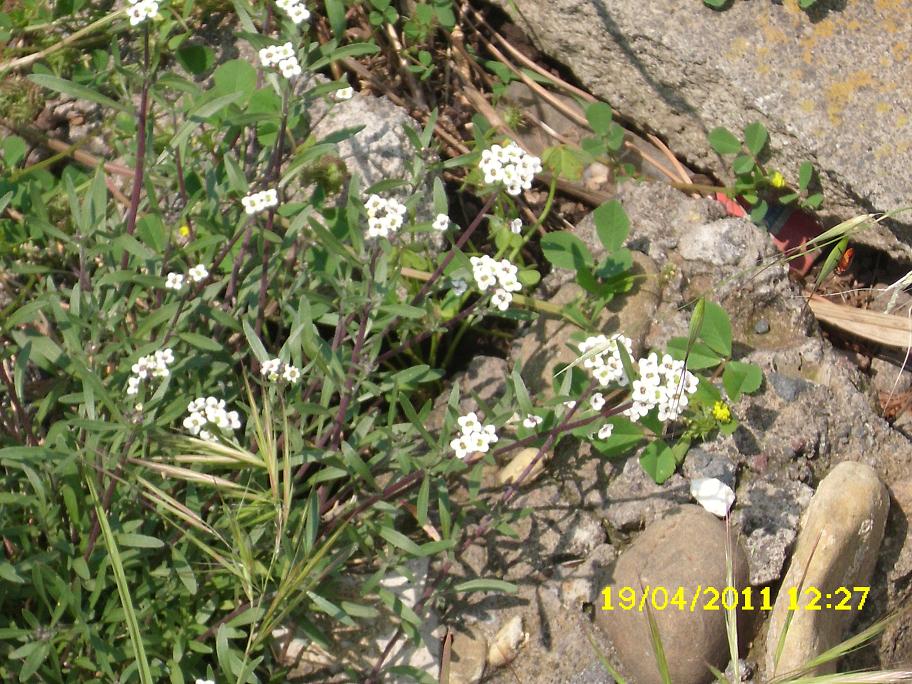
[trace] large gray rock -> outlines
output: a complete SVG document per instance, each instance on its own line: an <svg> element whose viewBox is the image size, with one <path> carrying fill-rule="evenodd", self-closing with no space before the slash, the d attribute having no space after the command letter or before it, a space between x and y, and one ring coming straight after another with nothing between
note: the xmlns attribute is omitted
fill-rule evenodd
<svg viewBox="0 0 912 684"><path fill-rule="evenodd" d="M869 586L883 536L889 508L889 494L874 469L861 463L845 461L837 465L821 483L805 513L795 551L775 603L768 626L766 659L767 679L800 668L811 659L837 644L844 636L845 631L856 618L860 595L852 587ZM843 599L842 588L851 590L854 611L838 611L830 607ZM774 668L774 657L788 614L792 617L778 663ZM807 609L812 591L820 592L819 610ZM836 662L832 661L814 670L818 674L836 672ZM796 599L800 609L790 612L789 606ZM867 610L880 610L867 604Z"/></svg>
<svg viewBox="0 0 912 684"><path fill-rule="evenodd" d="M729 161L723 161L710 149L706 133L719 124L737 132L755 119L765 123L771 134L769 167L778 168L794 182L799 164L807 158L819 168L828 211L842 218L872 210L887 210L907 205L912 184L912 106L904 93L912 75L909 47L912 36L912 7L902 2L820 2L808 13L800 11L795 0L731 3L724 12L713 11L699 2L615 0L501 0L501 4L541 50L568 66L589 90L643 127L664 134L672 148L696 166L707 167L730 179ZM909 228L908 216L899 218L899 227Z"/></svg>
<svg viewBox="0 0 912 684"><path fill-rule="evenodd" d="M618 653L620 660L638 684L658 684L661 680L653 653L645 610L621 610L617 592L629 586L640 596L642 587L664 588L672 598L680 587L688 605L700 587L726 588L726 526L714 516L695 506L686 506L679 512L653 524L621 555L607 584L612 590L614 610L604 610L603 602L596 606L596 622L608 636ZM652 610L668 662L671 680L677 684L703 684L712 678L707 665L724 668L728 655L724 610L704 610L705 596L701 593L695 611L682 610L669 604L665 610ZM734 584L739 590L747 586L747 557L737 540L733 545Z"/></svg>

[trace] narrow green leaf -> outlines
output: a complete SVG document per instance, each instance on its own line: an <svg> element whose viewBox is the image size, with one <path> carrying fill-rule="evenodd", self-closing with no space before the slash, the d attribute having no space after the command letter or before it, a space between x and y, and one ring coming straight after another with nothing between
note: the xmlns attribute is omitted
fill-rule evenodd
<svg viewBox="0 0 912 684"><path fill-rule="evenodd" d="M380 527L379 534L390 543L412 555L416 556L421 555L421 551L416 543L403 534L389 527Z"/></svg>
<svg viewBox="0 0 912 684"><path fill-rule="evenodd" d="M109 108L128 113L133 113L132 108L109 98L88 87L54 76L46 74L30 74L27 78L42 87L80 99L88 100Z"/></svg>
<svg viewBox="0 0 912 684"><path fill-rule="evenodd" d="M454 586L454 590L458 592L493 591L512 594L517 592L518 588L515 584L502 580L490 578L483 578L466 581L458 584Z"/></svg>
<svg viewBox="0 0 912 684"><path fill-rule="evenodd" d="M242 328L253 353L257 360L261 363L270 359L269 355L256 333L247 321L243 319L242 324Z"/></svg>
<svg viewBox="0 0 912 684"><path fill-rule="evenodd" d="M427 524L430 489L430 476L425 472L425 476L420 487L417 499L417 521L420 526Z"/></svg>
<svg viewBox="0 0 912 684"><path fill-rule="evenodd" d="M154 684L149 664L145 652L142 636L133 606L129 588L118 548L107 518L107 513L103 508L96 492L93 476L86 476L85 481L89 489L110 561L124 613L124 617L130 638L134 658L142 684Z"/></svg>

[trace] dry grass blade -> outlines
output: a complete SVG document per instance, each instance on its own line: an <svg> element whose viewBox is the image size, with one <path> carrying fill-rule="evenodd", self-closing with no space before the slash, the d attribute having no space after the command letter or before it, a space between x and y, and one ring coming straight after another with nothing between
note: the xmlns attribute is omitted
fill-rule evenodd
<svg viewBox="0 0 912 684"><path fill-rule="evenodd" d="M880 344L907 350L912 344L912 321L908 318L861 309L832 302L815 294L808 300L809 306L818 320L852 334Z"/></svg>
<svg viewBox="0 0 912 684"><path fill-rule="evenodd" d="M164 476L210 485L222 489L231 490L230 494L235 496L242 495L246 493L243 487L225 478L173 465L130 458L130 462L156 471Z"/></svg>

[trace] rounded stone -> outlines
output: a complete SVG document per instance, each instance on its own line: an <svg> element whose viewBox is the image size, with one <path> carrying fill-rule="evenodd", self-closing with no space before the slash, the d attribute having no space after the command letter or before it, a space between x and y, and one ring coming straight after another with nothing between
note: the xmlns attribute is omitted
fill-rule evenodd
<svg viewBox="0 0 912 684"><path fill-rule="evenodd" d="M650 526L620 557L610 578L612 610L605 610L605 592L596 607L596 621L611 641L623 665L638 684L658 684L662 681L651 644L647 613L640 600L646 591L668 663L671 680L677 684L703 684L713 678L708 666L724 669L729 657L725 623L725 611L721 609L721 601L712 602L714 591L720 593L726 588L726 527L719 519L697 506L685 505L676 513ZM732 538L734 587L740 598L748 580L748 560L742 545ZM632 588L636 605L630 610L622 610L620 591L629 597ZM683 599L683 608L672 604L672 599ZM730 605L734 597L730 591L726 593ZM739 626L743 622L739 611Z"/></svg>
<svg viewBox="0 0 912 684"><path fill-rule="evenodd" d="M857 618L862 592L853 588L869 586L884 533L890 503L888 491L872 467L862 463L845 461L836 466L821 482L804 515L794 553L775 602L767 633L766 680L772 679L775 674L795 670L841 641L847 629ZM807 672L808 676L835 673L836 660ZM775 667L774 655L787 619L790 618L783 647ZM847 590L853 610L837 610L832 607L844 600ZM810 609L809 605L818 593L818 609ZM869 615L877 610L876 606L865 605ZM789 606L797 601L799 609L790 611Z"/></svg>

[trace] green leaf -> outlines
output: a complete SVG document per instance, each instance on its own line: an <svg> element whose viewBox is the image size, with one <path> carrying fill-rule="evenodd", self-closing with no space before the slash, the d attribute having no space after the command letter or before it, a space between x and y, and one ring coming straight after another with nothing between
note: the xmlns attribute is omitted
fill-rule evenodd
<svg viewBox="0 0 912 684"><path fill-rule="evenodd" d="M675 471L677 464L674 454L667 444L661 440L656 440L645 447L639 458L640 464L645 472L658 484L664 483Z"/></svg>
<svg viewBox="0 0 912 684"><path fill-rule="evenodd" d="M215 58L215 54L213 50L207 46L203 45L186 45L179 48L176 53L176 59L182 67L192 74L199 75L211 69Z"/></svg>
<svg viewBox="0 0 912 684"><path fill-rule="evenodd" d="M118 591L123 611L123 618L126 623L133 653L133 657L138 669L141 684L152 684L153 680L148 660L145 652L143 639L133 604L128 583L117 544L107 518L107 513L102 506L97 494L93 478L87 475L85 482L88 487L110 561Z"/></svg>
<svg viewBox="0 0 912 684"><path fill-rule="evenodd" d="M753 158L747 155L739 155L734 159L732 166L733 171L738 175L745 175L751 173L754 168L754 162Z"/></svg>
<svg viewBox="0 0 912 684"><path fill-rule="evenodd" d="M421 550L416 543L403 534L389 527L380 527L379 532L380 536L390 543L412 555L417 556L421 554Z"/></svg>
<svg viewBox="0 0 912 684"><path fill-rule="evenodd" d="M18 136L13 135L9 135L0 142L0 151L8 168L14 167L25 155L27 151L27 145L24 139Z"/></svg>
<svg viewBox="0 0 912 684"><path fill-rule="evenodd" d="M824 280L836 269L845 253L848 248L849 242L849 236L844 236L835 245L828 255L822 267L815 280L815 290L819 287Z"/></svg>
<svg viewBox="0 0 912 684"><path fill-rule="evenodd" d="M724 359L702 342L698 342L688 345L688 338L676 337L668 341L667 350L672 357L679 360L687 359L687 368L692 371L718 366Z"/></svg>
<svg viewBox="0 0 912 684"><path fill-rule="evenodd" d="M26 77L40 86L80 99L88 100L113 109L132 114L132 108L109 98L92 89L55 76L44 74L32 74Z"/></svg>
<svg viewBox="0 0 912 684"><path fill-rule="evenodd" d="M597 235L608 252L613 252L621 248L629 233L630 221L621 203L617 200L611 200L597 207L593 216Z"/></svg>
<svg viewBox="0 0 912 684"><path fill-rule="evenodd" d="M490 578L481 578L463 582L456 585L453 589L458 592L489 591L494 591L508 593L512 594L517 592L518 588L516 585L506 581Z"/></svg>
<svg viewBox="0 0 912 684"><path fill-rule="evenodd" d="M211 337L195 333L187 332L177 334L180 338L192 346L207 351L219 352L223 350L223 346Z"/></svg>
<svg viewBox="0 0 912 684"><path fill-rule="evenodd" d="M417 523L422 526L426 524L428 516L428 511L430 488L430 476L426 473L424 477L418 494L416 506L417 510Z"/></svg>
<svg viewBox="0 0 912 684"><path fill-rule="evenodd" d="M244 333L257 360L261 363L271 358L260 340L253 329L245 319L242 323L242 328Z"/></svg>
<svg viewBox="0 0 912 684"><path fill-rule="evenodd" d="M221 64L214 72L212 76L214 84L210 92L222 96L230 94L237 94L239 99L246 99L250 97L256 88L256 69L245 60L235 59Z"/></svg>
<svg viewBox="0 0 912 684"><path fill-rule="evenodd" d="M595 102L587 106L585 113L586 118L590 126L595 133L600 136L607 136L611 128L611 124L613 120L612 108L604 102Z"/></svg>
<svg viewBox="0 0 912 684"><path fill-rule="evenodd" d="M744 128L745 140L745 144L748 149L755 157L759 155L767 143L768 139L768 134L764 125L759 122L753 122Z"/></svg>
<svg viewBox="0 0 912 684"><path fill-rule="evenodd" d="M597 434L593 435L591 443L601 456L609 458L625 454L637 445L643 438L643 431L641 427L628 419L620 416L614 416L607 419L606 423L613 425L612 434L605 440L598 439Z"/></svg>
<svg viewBox="0 0 912 684"><path fill-rule="evenodd" d="M547 234L541 238L540 244L545 257L556 267L575 271L581 267L593 264L593 258L585 244L577 237L568 231L555 231Z"/></svg>
<svg viewBox="0 0 912 684"><path fill-rule="evenodd" d="M758 390L762 382L762 372L760 368L753 364L734 361L730 361L725 367L722 378L723 385L731 401L737 401L742 393L749 394Z"/></svg>
<svg viewBox="0 0 912 684"><path fill-rule="evenodd" d="M799 176L798 178L799 188L802 192L806 190L812 179L814 170L813 163L806 161L801 163L799 170Z"/></svg>
<svg viewBox="0 0 912 684"><path fill-rule="evenodd" d="M710 144L715 151L722 155L735 154L741 151L741 142L729 131L723 127L716 127L710 132L708 137Z"/></svg>
<svg viewBox="0 0 912 684"><path fill-rule="evenodd" d="M125 547L142 548L161 548L165 545L163 541L151 536L137 533L131 533L129 534L119 534L115 535L117 543Z"/></svg>
<svg viewBox="0 0 912 684"><path fill-rule="evenodd" d="M768 211L768 203L764 199L759 204L750 211L749 217L753 222L758 224L762 222Z"/></svg>
<svg viewBox="0 0 912 684"><path fill-rule="evenodd" d="M731 356L732 350L732 334L730 322L728 316L722 307L712 302L706 302L702 325L700 329L700 337L712 350L725 357Z"/></svg>
<svg viewBox="0 0 912 684"><path fill-rule="evenodd" d="M819 193L814 194L809 196L805 201L806 206L812 209L816 209L820 207L822 203L824 198L823 194Z"/></svg>
<svg viewBox="0 0 912 684"><path fill-rule="evenodd" d="M544 149L541 158L542 164L556 175L573 181L581 179L586 160L581 155L580 151L567 145L562 144Z"/></svg>

